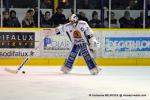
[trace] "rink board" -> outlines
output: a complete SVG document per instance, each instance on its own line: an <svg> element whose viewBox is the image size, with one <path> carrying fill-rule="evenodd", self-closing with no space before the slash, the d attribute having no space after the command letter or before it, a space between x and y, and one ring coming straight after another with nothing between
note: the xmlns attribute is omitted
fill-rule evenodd
<svg viewBox="0 0 150 100"><path fill-rule="evenodd" d="M146 58L142 59L144 58L121 58L123 59L119 58L120 59L116 58L97 58L96 61L99 66L111 66L109 65L116 66L138 66L142 65L145 66L149 66L150 64L150 59ZM39 58L33 58L29 60L26 65L30 65L43 66L41 65L49 66L53 65L54 66L60 66L64 64L65 59L61 58L56 58L58 59L54 58L49 59L47 58L43 59ZM0 65L12 65L17 66L15 65L20 65L24 59L22 58L13 58L3 59L4 58L0 59ZM76 60L75 65L79 66L83 66L86 65L83 59L80 58Z"/></svg>
<svg viewBox="0 0 150 100"><path fill-rule="evenodd" d="M96 37L101 44L101 48L98 49L96 55L96 61L98 65L107 66L111 65L126 66L131 65L135 66L142 65L149 66L150 64L150 33L149 35L150 29L93 29L95 33ZM68 54L70 44L68 39L66 36L58 37L60 36L55 36L49 39L54 42L50 43L47 43L45 47L45 41L37 51L35 51L35 55L29 61L26 65L40 65L38 66L44 65L51 66L49 65L54 65L58 66L63 65L67 52ZM14 32L13 35L16 32L35 32L34 40L32 40L36 42L34 44L34 48L36 48L41 40L41 39L47 35L46 31L43 32L43 28L2 28L0 30L1 33L10 32ZM18 57L12 56L1 56L2 54L1 52L0 57L0 65L17 65L21 64L21 63L26 56L22 57L16 56ZM30 54L32 52L30 52L33 48L29 46L26 48L21 49L15 48L1 48L0 51L6 53L6 51L9 55L11 53L8 51L14 52L14 51L26 53ZM82 66L86 65L83 59L79 58L76 62L75 65ZM6 40L13 37L11 35L7 33L10 36L5 36L4 38L3 34L0 38ZM55 30L51 29L51 33ZM60 43L65 43L61 46Z"/></svg>

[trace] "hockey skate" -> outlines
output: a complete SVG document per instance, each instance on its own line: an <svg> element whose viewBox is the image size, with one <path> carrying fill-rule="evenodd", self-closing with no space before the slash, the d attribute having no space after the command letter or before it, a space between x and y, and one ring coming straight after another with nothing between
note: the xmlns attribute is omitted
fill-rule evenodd
<svg viewBox="0 0 150 100"><path fill-rule="evenodd" d="M61 70L64 74L68 74L71 70L71 69L65 66L63 66L62 65Z"/></svg>
<svg viewBox="0 0 150 100"><path fill-rule="evenodd" d="M92 75L97 75L102 69L98 67L96 67L90 70L90 71Z"/></svg>

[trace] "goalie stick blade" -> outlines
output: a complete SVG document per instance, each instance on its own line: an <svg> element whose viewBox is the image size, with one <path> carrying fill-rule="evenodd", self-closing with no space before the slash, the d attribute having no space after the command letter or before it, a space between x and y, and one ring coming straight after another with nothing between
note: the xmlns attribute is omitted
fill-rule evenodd
<svg viewBox="0 0 150 100"><path fill-rule="evenodd" d="M17 74L18 72L18 70L14 70L9 68L5 68L4 70L10 73Z"/></svg>

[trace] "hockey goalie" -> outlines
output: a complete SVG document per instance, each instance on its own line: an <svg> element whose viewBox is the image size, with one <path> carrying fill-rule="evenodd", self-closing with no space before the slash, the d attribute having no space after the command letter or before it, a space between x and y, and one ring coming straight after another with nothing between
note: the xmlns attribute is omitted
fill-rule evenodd
<svg viewBox="0 0 150 100"><path fill-rule="evenodd" d="M68 23L57 27L56 30L55 34L58 35L63 35L67 34L72 44L72 47L66 59L64 64L61 69L62 72L66 74L70 72L72 68L75 61L75 60L79 54L80 53L83 57L92 75L97 75L101 69L98 67L91 52L92 49L92 52L95 48L99 47L99 44L94 36L93 32L89 26L85 21L82 21L78 20L78 18L74 13L70 18Z"/></svg>

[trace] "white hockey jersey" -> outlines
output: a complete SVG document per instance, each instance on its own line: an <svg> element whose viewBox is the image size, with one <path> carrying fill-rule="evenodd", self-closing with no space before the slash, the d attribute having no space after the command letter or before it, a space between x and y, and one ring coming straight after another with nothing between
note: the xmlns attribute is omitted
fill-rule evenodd
<svg viewBox="0 0 150 100"><path fill-rule="evenodd" d="M78 44L82 42L89 43L89 42L87 38L87 37L91 36L92 37L93 36L93 32L87 23L88 22L82 21L77 21L79 22L74 24L68 23L63 25L56 28L56 33L60 32L58 33L62 35L63 35L67 34L70 40L73 44Z"/></svg>

